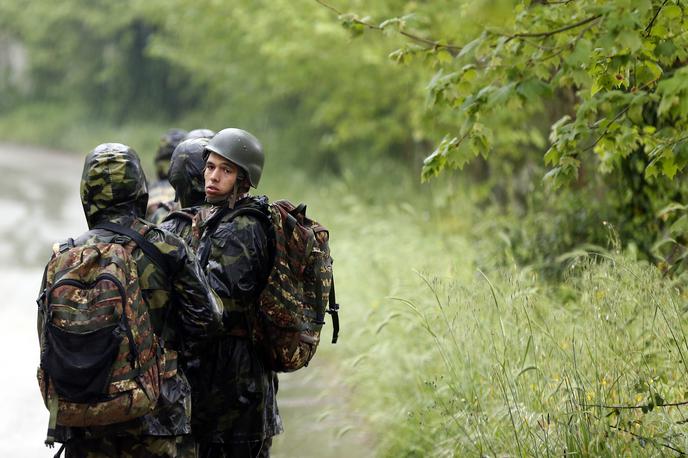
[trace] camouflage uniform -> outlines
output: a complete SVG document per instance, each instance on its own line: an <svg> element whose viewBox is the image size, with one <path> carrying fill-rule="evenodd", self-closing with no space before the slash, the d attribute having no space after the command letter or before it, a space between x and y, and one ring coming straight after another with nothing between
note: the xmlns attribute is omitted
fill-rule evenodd
<svg viewBox="0 0 688 458"><path fill-rule="evenodd" d="M174 200L174 194L171 195L171 200L164 200L156 205L156 207L151 213L146 216L146 219L154 224L158 225L172 212L180 209L180 205ZM166 183L164 188L160 188L160 195L156 198L163 199L170 199L169 187Z"/></svg>
<svg viewBox="0 0 688 458"><path fill-rule="evenodd" d="M176 148L171 159L169 180L175 191L176 197L182 209L174 211L167 215L161 226L183 238L194 251L200 238L197 214L205 198L203 169L204 171L204 149L207 143L207 138L197 138L183 141Z"/></svg>
<svg viewBox="0 0 688 458"><path fill-rule="evenodd" d="M200 355L200 366L194 376L199 396L194 399L195 405L192 420L194 437L200 442L201 456L268 456L271 437L283 431L276 400L277 375L265 367L247 332L249 308L256 306L256 301L271 268L272 240L263 223L253 216L243 215L230 219L227 207L212 206L207 217L201 223L202 236L198 252L201 262L205 264L210 285L221 298L224 308L225 335L208 343ZM267 213L267 197L246 197L238 202L236 207L251 206Z"/></svg>
<svg viewBox="0 0 688 458"><path fill-rule="evenodd" d="M174 360L175 350L186 340L199 340L217 333L221 330L221 305L212 291L193 254L182 240L173 234L153 227L143 236L160 250L177 269L170 278L137 247L132 254L136 261L142 295L148 306L153 328L165 343L166 353ZM66 444L67 457L174 456L195 456L195 451L182 436L190 434L190 387L183 373L178 370L175 376L163 380L158 406L154 412L126 423L95 427L81 428L58 427L56 439ZM147 223L140 218L145 211L148 194L144 175L137 155L131 148L120 144L102 144L86 157L81 186L81 198L89 228L107 220L139 230ZM109 242L123 237L103 229L95 229L87 232L74 241L76 245L98 242Z"/></svg>
<svg viewBox="0 0 688 458"><path fill-rule="evenodd" d="M195 140L182 142L174 152L170 169L170 180L184 209L169 214L161 226L181 236L189 245L205 254L209 281L231 310L225 317L228 327L227 336L187 347L182 362L191 382L193 403L192 428L194 437L200 442L200 457L248 456L268 456L272 437L283 430L276 403L277 376L264 368L248 337L246 324L248 308L253 307L271 266L270 241L261 223L253 217L241 216L230 222L226 203L222 206L205 204L204 175L206 141ZM236 206L252 206L267 212L267 198L242 199Z"/></svg>
<svg viewBox="0 0 688 458"><path fill-rule="evenodd" d="M168 172L170 164L170 159L177 145L184 140L187 134L185 130L174 128L167 131L161 138L155 158L155 162L156 172L158 180L150 184L149 189L149 196L145 216L146 219L156 224L162 221L167 214L179 208L178 204L175 201L175 193L173 188L168 181Z"/></svg>

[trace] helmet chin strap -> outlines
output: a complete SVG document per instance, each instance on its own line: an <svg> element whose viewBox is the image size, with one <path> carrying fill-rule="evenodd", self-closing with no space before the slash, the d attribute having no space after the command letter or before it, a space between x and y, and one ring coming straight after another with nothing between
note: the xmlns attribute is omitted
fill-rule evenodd
<svg viewBox="0 0 688 458"><path fill-rule="evenodd" d="M238 185L237 181L234 182L233 191L230 199L228 199L228 204L229 208L234 208L235 205L237 200L238 189Z"/></svg>

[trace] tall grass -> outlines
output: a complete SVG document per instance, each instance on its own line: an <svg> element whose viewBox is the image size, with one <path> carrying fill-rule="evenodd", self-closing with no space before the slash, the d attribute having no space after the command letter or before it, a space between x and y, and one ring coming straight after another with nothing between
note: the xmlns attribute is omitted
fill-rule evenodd
<svg viewBox="0 0 688 458"><path fill-rule="evenodd" d="M610 259L582 258L572 265L568 280L553 288L541 284L533 273L526 270L471 274L470 261L458 275L418 274L417 290L399 294L386 303L386 312L373 314L376 319L361 332L371 346L365 359L358 360L352 377L362 386L362 405L373 406L370 418L382 432L380 454L390 456L582 456L663 455L686 450L685 417L687 351L684 300L676 291L668 290L653 267L617 256Z"/></svg>

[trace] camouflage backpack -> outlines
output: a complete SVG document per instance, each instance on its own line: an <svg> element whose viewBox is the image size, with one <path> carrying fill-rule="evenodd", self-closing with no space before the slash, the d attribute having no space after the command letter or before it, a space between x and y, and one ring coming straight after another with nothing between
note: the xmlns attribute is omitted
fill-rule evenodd
<svg viewBox="0 0 688 458"><path fill-rule="evenodd" d="M54 254L45 269L45 287L37 301L40 311L41 354L38 380L44 402L50 413L47 444L52 446L56 425L80 427L114 424L134 419L150 412L155 408L160 391L160 383L165 369L165 356L151 325L147 305L142 298L136 263L131 253L137 245L157 264L166 269L165 259L157 248L132 229L106 222L96 227L127 236L108 243L98 243L75 246L72 239L54 248Z"/></svg>
<svg viewBox="0 0 688 458"><path fill-rule="evenodd" d="M336 302L331 257L328 243L329 231L317 222L305 216L306 207L303 203L296 207L290 201L280 200L269 204L269 217L259 210L249 207L234 210L234 217L243 214L253 214L264 220L268 218L274 232L275 244L274 261L265 286L259 295L257 312L252 316L251 331L252 338L261 350L269 367L274 371L291 372L308 365L314 355L320 340L320 335L326 312L332 316L333 324L332 344L337 342L339 330L338 307Z"/></svg>

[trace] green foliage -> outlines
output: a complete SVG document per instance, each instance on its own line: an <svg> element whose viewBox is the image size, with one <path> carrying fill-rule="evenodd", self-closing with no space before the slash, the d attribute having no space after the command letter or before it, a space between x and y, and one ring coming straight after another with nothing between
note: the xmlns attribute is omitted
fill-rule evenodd
<svg viewBox="0 0 688 458"><path fill-rule="evenodd" d="M380 441L381 456L497 456L504 455L537 456L573 454L587 456L663 456L672 450L685 450L685 431L676 425L684 421L681 406L686 403L684 358L685 299L665 287L655 268L613 255L608 261L583 256L570 264L570 278L552 292L530 271L510 271L476 276L458 265L449 277L421 275L398 299L371 311L366 320L371 324L357 334L366 344L375 338L373 347L366 346L365 358L355 358L357 391L364 394L360 404L370 409L374 427L387 432ZM465 257L472 252L460 242L453 246Z"/></svg>
<svg viewBox="0 0 688 458"><path fill-rule="evenodd" d="M670 179L685 167L684 136L688 113L682 101L688 79L683 67L686 56L686 39L682 31L687 20L680 6L671 1L637 2L621 0L612 2L581 1L573 2L514 2L513 21L499 28L487 27L475 36L462 40L466 44L450 48L457 51L453 59L440 58L434 48L425 52L440 69L429 86L434 102L452 107L457 118L469 126L492 116L495 109L517 98L521 104L545 109L554 94L575 93L569 101L560 95L555 99L558 104L568 105L568 113L551 124L550 146L544 160L552 168L545 178L560 184L576 179L584 156L593 153L597 156L599 172L606 173L616 170L632 151L643 151L649 160L643 171L649 177L663 175ZM479 137L468 149L475 155L499 150L490 139L464 128L469 146L471 137ZM443 161L443 155L432 154L426 162L425 176L434 175L445 167L462 167L463 161ZM504 132L529 122L527 112L513 117L511 124L499 125Z"/></svg>
<svg viewBox="0 0 688 458"><path fill-rule="evenodd" d="M526 167L539 156L547 168L541 177L553 188L570 185L569 192L584 189L602 199L624 241L637 244L646 255L665 225L655 214L671 201L683 201L685 194L682 183L688 155L685 133L688 123L688 74L685 67L688 50L684 31L688 17L680 0L554 1L513 0L500 2L456 0L423 4L408 2L400 10L414 13L378 22L374 13L364 18L319 2L337 11L346 28L350 23L396 37L399 47L389 55L394 62L405 65L400 74L422 67L434 72L427 85L427 105L438 129L446 133L433 152L424 161L421 177L424 182L451 169L462 169L473 161L486 161L490 185L512 178L498 173L504 169ZM571 216L582 209L560 205ZM360 45L364 50L373 39L369 38ZM576 200L563 196L566 204ZM346 7L355 10L356 5L348 3Z"/></svg>

